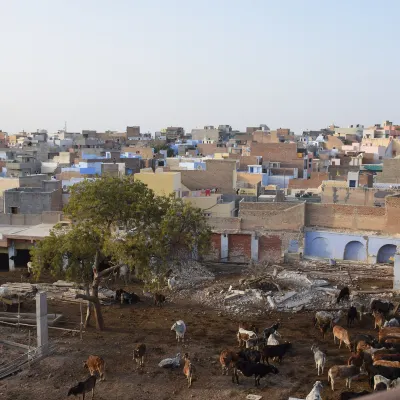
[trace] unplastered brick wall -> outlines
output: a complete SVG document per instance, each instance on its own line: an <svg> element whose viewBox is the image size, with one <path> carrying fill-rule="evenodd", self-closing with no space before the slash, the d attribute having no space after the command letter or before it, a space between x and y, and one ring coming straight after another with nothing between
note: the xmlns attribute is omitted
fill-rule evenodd
<svg viewBox="0 0 400 400"><path fill-rule="evenodd" d="M263 220L292 207L295 203L278 203L256 202L245 202L241 201L239 205L239 217L243 219L252 219Z"/></svg>
<svg viewBox="0 0 400 400"><path fill-rule="evenodd" d="M251 234L229 234L228 239L228 251L229 261L240 262L248 262L251 258Z"/></svg>
<svg viewBox="0 0 400 400"><path fill-rule="evenodd" d="M337 229L364 230L385 231L386 227L386 212L385 208L363 206L328 204L315 204L307 203L305 221L306 226L324 227L328 228Z"/></svg>
<svg viewBox="0 0 400 400"><path fill-rule="evenodd" d="M279 235L266 235L264 236L260 236L258 240L259 244L259 260L257 261L263 262L261 261L277 262L281 259L282 247L282 241Z"/></svg>
<svg viewBox="0 0 400 400"><path fill-rule="evenodd" d="M251 147L251 156L262 156L263 161L276 161L287 162L291 160L297 160L297 147L296 143L258 143L252 142Z"/></svg>
<svg viewBox="0 0 400 400"><path fill-rule="evenodd" d="M236 217L224 218L216 217L212 217L207 219L207 221L209 225L213 231L221 232L228 231L240 231L241 229L241 219Z"/></svg>
<svg viewBox="0 0 400 400"><path fill-rule="evenodd" d="M386 197L386 231L393 234L397 234L400 233L400 196L399 195L395 196Z"/></svg>
<svg viewBox="0 0 400 400"><path fill-rule="evenodd" d="M258 157L254 156L241 156L239 159L239 170L243 171L247 171L249 165L257 165L259 164L258 159Z"/></svg>
<svg viewBox="0 0 400 400"><path fill-rule="evenodd" d="M212 233L211 236L210 245L210 249L208 253L204 258L206 260L220 260L221 256L221 234L219 233Z"/></svg>

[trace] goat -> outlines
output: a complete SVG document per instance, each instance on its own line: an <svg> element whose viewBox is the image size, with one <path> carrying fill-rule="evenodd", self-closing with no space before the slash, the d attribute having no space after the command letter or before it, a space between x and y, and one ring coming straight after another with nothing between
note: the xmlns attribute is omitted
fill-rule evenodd
<svg viewBox="0 0 400 400"><path fill-rule="evenodd" d="M346 386L350 389L351 385L351 381L353 377L358 376L360 373L360 368L353 365L349 366L345 365L336 365L332 367L331 367L328 372L328 384L330 381L332 391L334 391L334 389L335 381L339 378L345 378L346 380Z"/></svg>
<svg viewBox="0 0 400 400"><path fill-rule="evenodd" d="M234 367L233 366L233 362L234 363L239 360L239 355L236 351L228 350L227 349L222 351L219 358L221 366L222 366L222 375L223 375L227 374L230 366Z"/></svg>
<svg viewBox="0 0 400 400"><path fill-rule="evenodd" d="M155 293L154 296L154 302L155 306L157 306L162 307L162 302L163 304L166 300L165 296L159 293Z"/></svg>
<svg viewBox="0 0 400 400"><path fill-rule="evenodd" d="M342 289L341 290L339 294L337 299L337 303L339 303L343 300L345 299L349 300L350 295L350 291L348 287L347 286Z"/></svg>
<svg viewBox="0 0 400 400"><path fill-rule="evenodd" d="M262 336L261 338L252 338L247 340L246 343L246 349L250 349L252 348L258 350L259 350L259 345L266 345L265 340Z"/></svg>
<svg viewBox="0 0 400 400"><path fill-rule="evenodd" d="M312 389L310 393L307 395L305 400L322 400L321 396L321 392L323 388L322 382L320 381L316 381L314 384Z"/></svg>
<svg viewBox="0 0 400 400"><path fill-rule="evenodd" d="M183 343L186 330L186 326L184 322L185 321L180 320L178 321L176 321L171 328L172 331L173 329L176 333L176 338L178 342L179 342L181 339Z"/></svg>
<svg viewBox="0 0 400 400"><path fill-rule="evenodd" d="M351 345L349 336L347 330L337 325L333 327L333 332L334 342L336 345L336 337L339 341L339 348L341 348L341 345L343 341L345 344L350 350L351 352Z"/></svg>
<svg viewBox="0 0 400 400"><path fill-rule="evenodd" d="M368 374L370 387L373 387L373 377L376 375L380 375L388 379L393 380L400 378L400 368L389 367L380 365L372 365L369 363L364 363L362 367Z"/></svg>
<svg viewBox="0 0 400 400"><path fill-rule="evenodd" d="M133 360L136 360L136 364L137 362L139 365L139 367L144 367L144 361L146 350L146 345L142 343L137 345L133 352Z"/></svg>
<svg viewBox="0 0 400 400"><path fill-rule="evenodd" d="M384 327L399 327L400 325L399 320L395 318L393 318L388 321L387 320L384 324Z"/></svg>
<svg viewBox="0 0 400 400"><path fill-rule="evenodd" d="M339 397L339 400L350 400L356 398L365 396L371 393L365 390L361 392L342 392Z"/></svg>
<svg viewBox="0 0 400 400"><path fill-rule="evenodd" d="M89 370L90 375L94 375L96 371L98 372L100 377L100 381L106 380L105 379L105 362L102 358L98 356L90 355L87 360L83 363L84 368Z"/></svg>
<svg viewBox="0 0 400 400"><path fill-rule="evenodd" d="M352 306L351 306L348 311L347 318L347 327L350 327L358 317L358 315L356 307Z"/></svg>
<svg viewBox="0 0 400 400"><path fill-rule="evenodd" d="M279 372L275 366L271 365L257 364L249 362L249 361L240 360L236 362L234 373L232 377L232 381L234 382L234 378L236 378L236 383L239 384L238 371L240 371L245 377L250 377L254 375L255 379L255 387L260 386L260 379L264 377L269 373L278 374Z"/></svg>
<svg viewBox="0 0 400 400"><path fill-rule="evenodd" d="M278 322L276 323L270 327L264 329L263 332L263 336L265 340L267 340L271 334L275 333L279 329L280 325L280 322Z"/></svg>
<svg viewBox="0 0 400 400"><path fill-rule="evenodd" d="M92 400L94 397L94 390L96 383L96 375L92 375L84 381L79 383L75 386L69 389L67 396L73 395L76 396L82 394L82 400L85 400L85 394L90 391L92 391Z"/></svg>
<svg viewBox="0 0 400 400"><path fill-rule="evenodd" d="M398 378L393 380L392 379L390 386L390 388L395 388L400 387L400 378Z"/></svg>
<svg viewBox="0 0 400 400"><path fill-rule="evenodd" d="M324 311L320 311L316 312L314 319L314 325L315 327L320 326L327 324L331 326L332 326L337 323L341 319L343 315L343 311L339 310L338 312L334 314L329 312Z"/></svg>
<svg viewBox="0 0 400 400"><path fill-rule="evenodd" d="M311 348L311 352L312 350L314 354L314 358L316 366L318 377L320 374L320 369L322 374L323 374L326 361L326 354L321 351L318 346L314 345Z"/></svg>
<svg viewBox="0 0 400 400"><path fill-rule="evenodd" d="M277 339L278 335L280 338L280 334L276 331L276 332L270 335L267 341L267 345L279 345L279 341Z"/></svg>
<svg viewBox="0 0 400 400"><path fill-rule="evenodd" d="M189 389L192 385L192 382L194 378L195 371L195 367L192 364L189 357L188 353L185 353L183 358L184 360L184 365L183 372L187 379Z"/></svg>
<svg viewBox="0 0 400 400"><path fill-rule="evenodd" d="M322 335L323 339L325 338L326 332L327 332L329 327L330 327L330 323L326 323L322 325L318 325L320 326L318 327Z"/></svg>
<svg viewBox="0 0 400 400"><path fill-rule="evenodd" d="M377 311L373 311L374 323L374 329L376 329L376 328L380 329L384 326L385 320L386 322L384 315L381 313Z"/></svg>
<svg viewBox="0 0 400 400"><path fill-rule="evenodd" d="M392 381L389 379L388 379L381 375L375 375L373 379L374 379L374 388L373 386L374 391L376 390L376 386L380 383L384 383L385 384L387 388L389 388Z"/></svg>
<svg viewBox="0 0 400 400"><path fill-rule="evenodd" d="M250 339L257 338L257 334L253 331L249 331L242 328L239 328L237 335L237 338L239 347L241 347Z"/></svg>

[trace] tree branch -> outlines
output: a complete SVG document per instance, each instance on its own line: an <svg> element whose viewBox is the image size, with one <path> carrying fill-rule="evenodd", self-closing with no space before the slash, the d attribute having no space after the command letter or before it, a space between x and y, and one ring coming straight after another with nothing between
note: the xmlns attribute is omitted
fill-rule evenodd
<svg viewBox="0 0 400 400"><path fill-rule="evenodd" d="M102 271L97 274L97 278L100 278L110 273L111 273L120 268L124 265L122 264L117 265L112 267L110 267Z"/></svg>
<svg viewBox="0 0 400 400"><path fill-rule="evenodd" d="M76 294L75 299L83 299L83 300L95 303L98 302L98 298L94 296L90 296L83 294Z"/></svg>

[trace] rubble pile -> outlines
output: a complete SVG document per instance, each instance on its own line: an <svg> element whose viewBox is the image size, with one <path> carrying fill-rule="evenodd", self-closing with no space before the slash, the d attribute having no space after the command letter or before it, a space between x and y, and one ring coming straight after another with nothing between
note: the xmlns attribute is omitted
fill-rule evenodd
<svg viewBox="0 0 400 400"><path fill-rule="evenodd" d="M179 289L192 288L204 282L214 280L215 278L214 274L198 262L193 260L183 262L178 266L172 266L172 274L176 279L176 288Z"/></svg>

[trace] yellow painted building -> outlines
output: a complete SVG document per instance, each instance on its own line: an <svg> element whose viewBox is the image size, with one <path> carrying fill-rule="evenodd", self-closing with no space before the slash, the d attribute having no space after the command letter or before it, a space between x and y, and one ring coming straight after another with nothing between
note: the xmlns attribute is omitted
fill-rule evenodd
<svg viewBox="0 0 400 400"><path fill-rule="evenodd" d="M146 168L148 169L143 169L138 173L134 175L134 180L143 182L158 195L168 195L174 192L176 197L181 197L182 190L181 177L181 172L165 172L161 170L159 171L153 172L151 168Z"/></svg>
<svg viewBox="0 0 400 400"><path fill-rule="evenodd" d="M228 218L234 216L235 206L235 201L223 203L222 200L222 196L220 195L211 194L210 196L192 196L184 197L183 200L190 203L194 207L201 208L208 217L215 217Z"/></svg>

